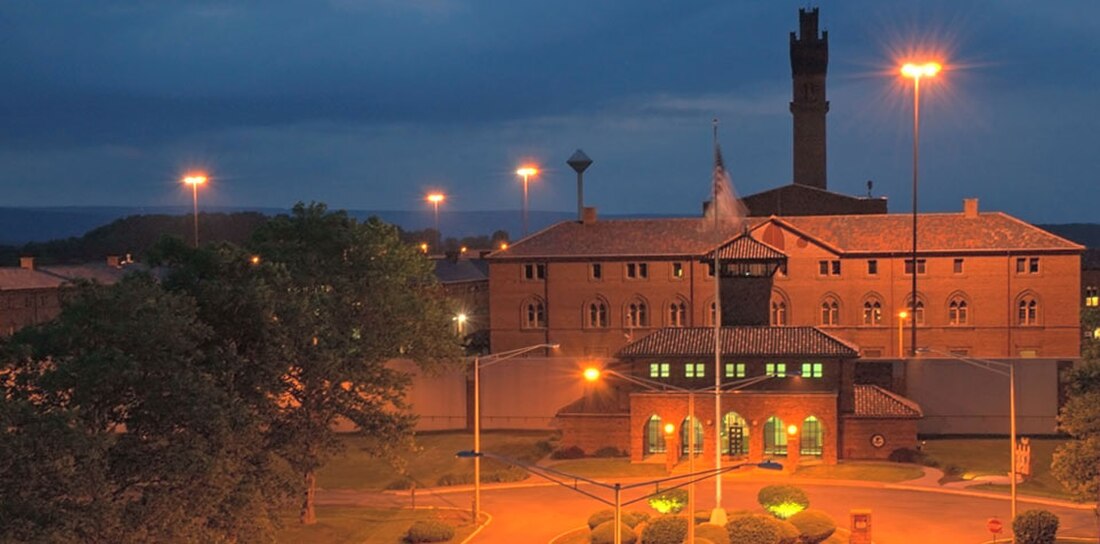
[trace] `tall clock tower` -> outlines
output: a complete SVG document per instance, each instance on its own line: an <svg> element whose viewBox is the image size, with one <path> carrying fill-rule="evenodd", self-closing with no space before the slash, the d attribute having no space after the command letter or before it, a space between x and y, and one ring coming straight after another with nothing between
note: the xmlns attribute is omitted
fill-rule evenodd
<svg viewBox="0 0 1100 544"><path fill-rule="evenodd" d="M828 32L822 32L819 36L818 8L799 10L799 32L790 32L790 55L793 89L790 108L793 118L793 183L826 190L826 115L829 109L829 103L826 98L826 79L828 59Z"/></svg>

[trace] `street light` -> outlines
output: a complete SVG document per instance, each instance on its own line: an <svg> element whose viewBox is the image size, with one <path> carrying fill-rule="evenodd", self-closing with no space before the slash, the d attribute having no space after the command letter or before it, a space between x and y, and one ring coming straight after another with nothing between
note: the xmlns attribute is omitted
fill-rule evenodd
<svg viewBox="0 0 1100 544"><path fill-rule="evenodd" d="M689 473L695 473L696 437L695 427L697 420L694 402L696 392L710 392L711 388L690 389L671 385L667 383L624 374L614 370L589 367L583 371L584 380L595 382L604 374L610 375L642 387L649 391L660 391L669 390L688 394L688 441ZM688 484L688 511L690 512L686 542L694 542L695 482L693 481ZM777 377L772 375L762 375L726 383L724 387L724 391L735 391ZM719 460L721 446L719 426L721 421L715 420L715 449ZM665 433L671 435L676 428L671 422L664 426ZM616 516L616 542L620 542L618 528L620 520ZM710 475L720 474L721 468L719 464L715 472L709 472ZM788 375L801 376L800 372L795 371Z"/></svg>
<svg viewBox="0 0 1100 544"><path fill-rule="evenodd" d="M1015 521L1017 513L1017 486L1016 482L1017 470L1016 447L1017 437L1016 418L1015 373L1013 364L997 361L960 356L931 349L925 346L914 351L924 353L930 353L956 360L981 369L1009 378L1010 430L1010 470L1011 518Z"/></svg>
<svg viewBox="0 0 1100 544"><path fill-rule="evenodd" d="M904 345L903 338L904 334L903 329L905 320L908 316L908 312L903 310L898 313L898 351L897 351L899 359L904 357Z"/></svg>
<svg viewBox="0 0 1100 544"><path fill-rule="evenodd" d="M197 193L197 188L198 186L206 183L208 179L206 175L200 174L192 174L184 177L182 181L185 184L191 185L193 194L193 213L194 235L194 244L197 249L198 246L198 226Z"/></svg>
<svg viewBox="0 0 1100 544"><path fill-rule="evenodd" d="M529 177L537 175L539 171L536 167L528 165L529 166L524 166L516 170L516 173L523 177L523 193L522 214L523 236L528 235L528 189Z"/></svg>
<svg viewBox="0 0 1100 544"><path fill-rule="evenodd" d="M919 129L920 79L927 77L934 77L941 71L942 65L936 62L926 62L921 64L911 63L904 64L900 70L902 76L913 80L914 95L913 118L912 215L912 284L911 288L912 306L916 308L917 296L917 277L918 273L917 250L918 176L919 144ZM917 319L912 319L911 324L911 340L910 353L911 357L916 357L917 337Z"/></svg>
<svg viewBox="0 0 1100 544"><path fill-rule="evenodd" d="M431 193L426 196L426 200L434 205L434 224L436 232L440 234L439 215L439 204L445 200L445 195L441 193Z"/></svg>
<svg viewBox="0 0 1100 544"><path fill-rule="evenodd" d="M468 320L467 314L463 313L459 313L453 318L456 324L457 330L460 337L464 335L465 326Z"/></svg>
<svg viewBox="0 0 1100 544"><path fill-rule="evenodd" d="M480 431L480 371L482 367L490 366L521 355L540 349L558 349L561 345L544 343L502 352L484 357L475 356L473 361L474 399L474 454L474 504L473 509L475 525L480 521L480 467L481 454Z"/></svg>

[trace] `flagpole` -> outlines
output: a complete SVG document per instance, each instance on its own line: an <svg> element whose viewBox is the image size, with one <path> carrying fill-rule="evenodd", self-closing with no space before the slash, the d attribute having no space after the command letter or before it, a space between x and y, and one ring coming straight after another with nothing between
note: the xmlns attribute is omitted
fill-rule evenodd
<svg viewBox="0 0 1100 544"><path fill-rule="evenodd" d="M719 151L718 142L718 120L716 117L713 121L713 137L715 156L715 170L712 182L712 201L711 208L713 212L716 244L714 250L714 292L715 310L714 321L715 405L715 506L710 522L725 526L726 521L725 511L721 508L722 491L721 453L721 444L720 437L722 422L720 401L721 383L720 338L721 311L720 294L719 246L722 240L719 219L718 184L719 167L718 158Z"/></svg>

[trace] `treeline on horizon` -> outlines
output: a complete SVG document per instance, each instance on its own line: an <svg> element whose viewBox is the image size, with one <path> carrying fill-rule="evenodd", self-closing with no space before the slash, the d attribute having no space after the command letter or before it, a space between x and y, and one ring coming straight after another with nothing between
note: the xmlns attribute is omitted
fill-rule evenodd
<svg viewBox="0 0 1100 544"><path fill-rule="evenodd" d="M91 230L82 236L18 245L0 245L0 266L18 266L21 257L34 257L37 264L47 265L104 262L107 256L131 257L139 262L149 249L164 237L176 238L191 244L193 237L193 215L148 214L127 216ZM199 241L203 244L214 241L224 241L240 246L250 238L255 230L272 218L259 212L209 213L199 213ZM428 244L432 253L457 251L464 246L472 250L496 248L509 239L507 231L498 230L490 235L444 239L433 229L406 231L397 226L401 240L413 245Z"/></svg>

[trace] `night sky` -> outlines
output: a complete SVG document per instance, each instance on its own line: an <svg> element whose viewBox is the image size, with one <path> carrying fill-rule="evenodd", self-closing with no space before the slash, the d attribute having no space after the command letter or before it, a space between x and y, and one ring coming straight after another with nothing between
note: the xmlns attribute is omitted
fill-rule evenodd
<svg viewBox="0 0 1100 544"><path fill-rule="evenodd" d="M791 182L789 31L797 30L797 2L338 0L300 2L24 1L0 3L0 177L6 206L111 205L187 205L190 196L177 180L190 169L206 169L214 182L199 196L204 205L288 207L298 200L322 200L337 208L426 210L423 193L436 187L450 194L444 210L517 209L522 191L514 169L527 160L546 168L532 187L533 209L570 210L575 204L574 177L564 162L578 146L596 161L586 176L587 202L608 213L695 214L710 190L712 117L720 118L723 153L738 193L749 194ZM917 49L937 52L948 67L941 78L922 87L921 204L928 211L959 211L963 197L980 197L983 210L1002 210L1034 222L1096 221L1100 63L1095 1L885 2L877 0L821 3L822 27L829 31L829 189L864 195L868 179L897 213L910 209L912 96L893 71L903 53Z"/></svg>

